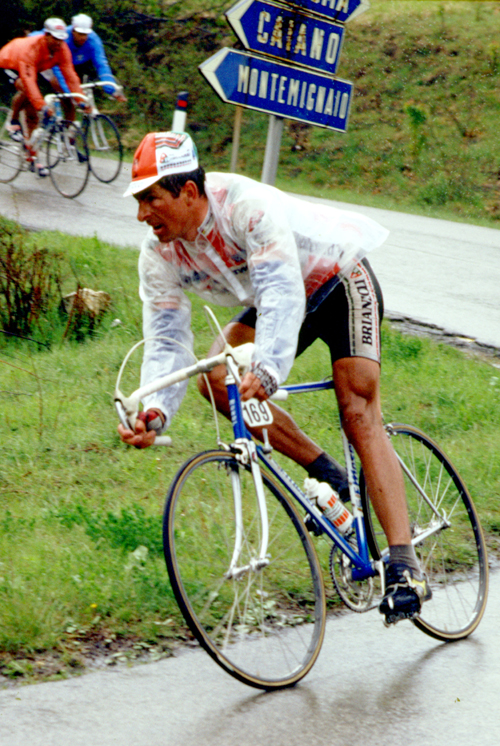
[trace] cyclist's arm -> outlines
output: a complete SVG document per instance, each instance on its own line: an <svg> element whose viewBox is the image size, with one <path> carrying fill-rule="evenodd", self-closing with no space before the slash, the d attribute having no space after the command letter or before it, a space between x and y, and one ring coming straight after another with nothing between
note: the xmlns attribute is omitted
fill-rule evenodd
<svg viewBox="0 0 500 746"><path fill-rule="evenodd" d="M61 89L65 93L69 93L70 91L69 87L63 74L58 65L53 68L53 72Z"/></svg>
<svg viewBox="0 0 500 746"><path fill-rule="evenodd" d="M83 90L81 88L80 81L73 65L71 53L69 47L64 43L60 48L57 57L56 65L54 67L58 66L60 71L62 74L70 91L74 93L79 93L83 94Z"/></svg>
<svg viewBox="0 0 500 746"><path fill-rule="evenodd" d="M177 342L161 339L157 339L146 342L141 370L141 386L169 373L193 363L193 357L191 353L193 346L193 338L190 327L191 313L191 302L180 288L176 268L151 248L155 245L155 238L150 243L147 238L139 258L140 296L143 302L143 333L145 340L149 337L167 337ZM180 405L187 387L187 382L182 382L144 398L143 404L145 409L158 409L165 417L164 428L168 427Z"/></svg>
<svg viewBox="0 0 500 746"><path fill-rule="evenodd" d="M38 85L37 80L38 71L34 62L28 58L28 59L19 61L19 76L25 92L30 102L37 111L41 111L45 104L45 102Z"/></svg>
<svg viewBox="0 0 500 746"><path fill-rule="evenodd" d="M98 79L103 82L110 81L114 84L115 80L106 56L103 44L99 36L95 32L90 35L87 43L90 45L90 54L92 63L95 67ZM115 86L103 86L103 90L109 95L115 94Z"/></svg>

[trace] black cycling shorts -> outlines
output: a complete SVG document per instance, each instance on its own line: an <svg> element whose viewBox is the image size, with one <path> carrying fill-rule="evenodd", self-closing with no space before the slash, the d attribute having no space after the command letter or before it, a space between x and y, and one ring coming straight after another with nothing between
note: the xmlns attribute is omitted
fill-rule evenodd
<svg viewBox="0 0 500 746"><path fill-rule="evenodd" d="M318 338L324 341L330 349L332 364L339 359L358 356L368 358L380 363L380 327L383 315L383 298L380 286L368 261L364 259L359 263L343 278L334 277L308 299L304 321L300 329L296 357L300 355ZM256 323L256 309L252 307L241 311L231 320L255 328ZM318 300L319 293L322 299Z"/></svg>

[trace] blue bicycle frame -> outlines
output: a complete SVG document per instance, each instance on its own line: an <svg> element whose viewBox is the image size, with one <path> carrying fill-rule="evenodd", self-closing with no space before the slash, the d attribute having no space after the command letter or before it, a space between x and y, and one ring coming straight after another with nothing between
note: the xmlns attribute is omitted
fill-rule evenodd
<svg viewBox="0 0 500 746"><path fill-rule="evenodd" d="M380 564L370 559L368 548L358 480L357 476L354 450L342 430L342 435L354 521L355 532L359 554L339 531L327 520L319 509L311 503L304 493L285 471L269 454L269 446L256 444L255 448L259 459L264 465L314 520L321 529L331 540L352 562L352 579L357 582L380 574ZM244 422L240 396L234 377L229 375L226 382L235 442L242 440L253 442L252 436ZM333 381L327 381L285 386L279 388L289 394L303 393L334 389Z"/></svg>

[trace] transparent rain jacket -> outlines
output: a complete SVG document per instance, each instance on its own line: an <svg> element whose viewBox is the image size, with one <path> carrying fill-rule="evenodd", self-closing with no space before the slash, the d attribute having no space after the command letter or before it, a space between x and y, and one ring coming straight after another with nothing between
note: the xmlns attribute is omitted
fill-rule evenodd
<svg viewBox="0 0 500 746"><path fill-rule="evenodd" d="M142 246L139 260L140 296L143 302L143 337L168 336L192 350L192 335L190 329L190 302L184 291L192 291L210 303L226 306L254 306L257 310L254 362L265 368L280 384L287 378L294 359L299 331L304 318L307 300L321 298L320 288L330 279L344 274L370 251L382 244L389 232L374 221L360 214L292 197L274 188L235 174L208 173L206 183L209 210L194 242L179 240L164 244L158 241L150 228ZM183 347L164 339L146 343L141 375L142 384L192 363L193 359ZM182 383L147 397L143 403L146 408L159 408L165 413L168 425L180 405L187 383Z"/></svg>

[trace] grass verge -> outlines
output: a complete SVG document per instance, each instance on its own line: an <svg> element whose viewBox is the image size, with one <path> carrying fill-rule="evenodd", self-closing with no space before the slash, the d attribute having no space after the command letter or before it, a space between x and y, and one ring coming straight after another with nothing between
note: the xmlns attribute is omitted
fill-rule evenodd
<svg viewBox="0 0 500 746"><path fill-rule="evenodd" d="M0 340L0 396L4 420L3 456L0 477L0 672L4 682L61 676L84 667L96 659L110 662L166 655L188 638L170 588L161 551L161 515L167 487L180 464L197 451L216 446L211 411L200 399L193 381L171 431L174 443L170 449L138 451L124 447L117 436L112 394L119 365L130 346L141 337L141 310L137 292L137 254L104 244L95 239L76 239L59 234L38 234L33 240L44 241L67 258L67 281L107 292L113 305L92 337L80 343L52 335L50 349L21 339ZM430 340L403 335L384 324L382 394L385 419L413 423L438 440L455 463L471 490L492 548L497 547L500 530L500 511L497 498L500 487L498 422L500 418L500 374L494 363L467 357L464 353ZM340 455L336 406L326 393L294 398L288 406L300 426L333 455ZM329 355L318 342L297 361L290 380L312 380L329 374ZM193 324L198 355L205 355L211 340L198 299L193 298ZM140 352L132 362L123 387L126 393L137 385ZM300 484L305 473L289 461L285 465ZM215 309L222 324L232 315L231 309ZM230 438L227 425L222 423L224 437Z"/></svg>

